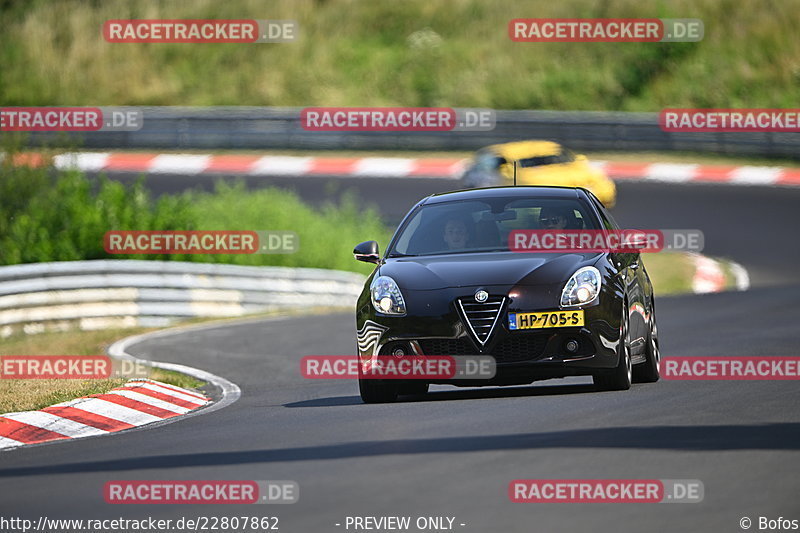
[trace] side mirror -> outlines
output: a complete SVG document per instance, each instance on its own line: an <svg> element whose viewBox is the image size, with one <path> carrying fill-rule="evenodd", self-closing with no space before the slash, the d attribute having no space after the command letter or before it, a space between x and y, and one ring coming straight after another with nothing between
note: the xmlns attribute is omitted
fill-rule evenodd
<svg viewBox="0 0 800 533"><path fill-rule="evenodd" d="M372 263L379 263L380 259L379 246L376 241L366 241L359 244L354 248L353 253L356 260Z"/></svg>
<svg viewBox="0 0 800 533"><path fill-rule="evenodd" d="M626 248L632 249L630 253L634 253L647 248L649 244L648 235L647 233L641 230L625 230L620 233L622 234L623 246Z"/></svg>

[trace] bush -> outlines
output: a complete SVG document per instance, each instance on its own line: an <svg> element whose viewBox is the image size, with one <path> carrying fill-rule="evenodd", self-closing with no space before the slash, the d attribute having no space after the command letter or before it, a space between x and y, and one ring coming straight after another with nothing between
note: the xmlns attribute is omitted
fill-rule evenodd
<svg viewBox="0 0 800 533"><path fill-rule="evenodd" d="M389 230L384 226L375 210L371 209L363 210L354 195L345 195L339 205L328 204L316 209L303 203L294 192L275 188L268 188L251 191L246 190L243 184L228 185L221 183L214 194L192 194L192 204L198 214L202 213L203 224L198 229L209 230L277 230L294 231L299 236L299 250L292 254L203 255L192 256L190 261L221 262L249 265L273 265L297 267L312 267L369 272L372 268L368 265L354 261L352 251L353 245L365 240L378 240L385 246L391 236Z"/></svg>

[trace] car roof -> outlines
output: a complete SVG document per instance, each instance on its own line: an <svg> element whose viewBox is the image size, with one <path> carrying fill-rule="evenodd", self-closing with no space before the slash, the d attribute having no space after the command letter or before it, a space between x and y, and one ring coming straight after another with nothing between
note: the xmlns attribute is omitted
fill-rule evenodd
<svg viewBox="0 0 800 533"><path fill-rule="evenodd" d="M556 142L541 140L525 140L487 146L482 150L489 150L498 154L509 160L516 160L539 156L543 156L558 155L562 150L562 146Z"/></svg>
<svg viewBox="0 0 800 533"><path fill-rule="evenodd" d="M581 193L586 194L582 188L576 187L542 186L505 186L501 187L493 187L461 190L434 194L426 198L422 203L431 204L465 200L478 200L488 198L506 197L572 199L579 198Z"/></svg>

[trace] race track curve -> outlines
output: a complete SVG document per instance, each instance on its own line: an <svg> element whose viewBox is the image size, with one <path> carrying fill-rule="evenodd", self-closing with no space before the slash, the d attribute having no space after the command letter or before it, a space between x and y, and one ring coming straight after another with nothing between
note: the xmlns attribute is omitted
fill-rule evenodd
<svg viewBox="0 0 800 533"><path fill-rule="evenodd" d="M0 453L0 516L75 518L217 516L279 516L281 531L292 533L342 531L346 515L454 516L456 532L740 531L740 517L799 518L800 408L797 381L715 382L670 381L634 386L628 392L593 392L587 378L541 382L529 387L474 389L436 388L425 399L387 405L362 405L354 382L304 380L299 374L300 358L309 354L351 354L355 343L352 312L276 319L219 327L146 341L130 348L136 356L194 366L222 376L242 386L242 399L225 409L153 429ZM751 291L657 299L662 352L667 356L797 355L800 288L796 215L800 189L620 183L616 217L623 226L645 228L700 228L706 233L706 253L729 257L749 268L754 284ZM300 484L300 501L293 505L257 506L125 506L105 504L102 491L105 481L129 479L223 479L294 480ZM705 501L694 504L513 504L507 494L509 481L521 478L701 479L705 488ZM409 184L392 203L405 207L421 194ZM453 181L427 180L427 189L452 187Z"/></svg>

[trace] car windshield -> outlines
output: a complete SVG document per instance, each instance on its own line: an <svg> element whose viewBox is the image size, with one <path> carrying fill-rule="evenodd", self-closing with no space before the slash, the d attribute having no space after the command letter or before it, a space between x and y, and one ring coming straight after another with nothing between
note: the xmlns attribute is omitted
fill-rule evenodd
<svg viewBox="0 0 800 533"><path fill-rule="evenodd" d="M423 205L403 226L387 256L391 257L462 253L493 252L509 251L508 234L514 230L557 229L600 229L600 224L591 213L588 206L576 199L521 198L516 197L460 201Z"/></svg>
<svg viewBox="0 0 800 533"><path fill-rule="evenodd" d="M497 170L505 161L505 159L497 155L490 152L478 152L475 159L474 167L482 170L493 171Z"/></svg>
<svg viewBox="0 0 800 533"><path fill-rule="evenodd" d="M575 160L574 154L568 150L562 149L560 153L552 155L531 157L519 159L519 163L520 167L525 168L556 164L567 163Z"/></svg>

